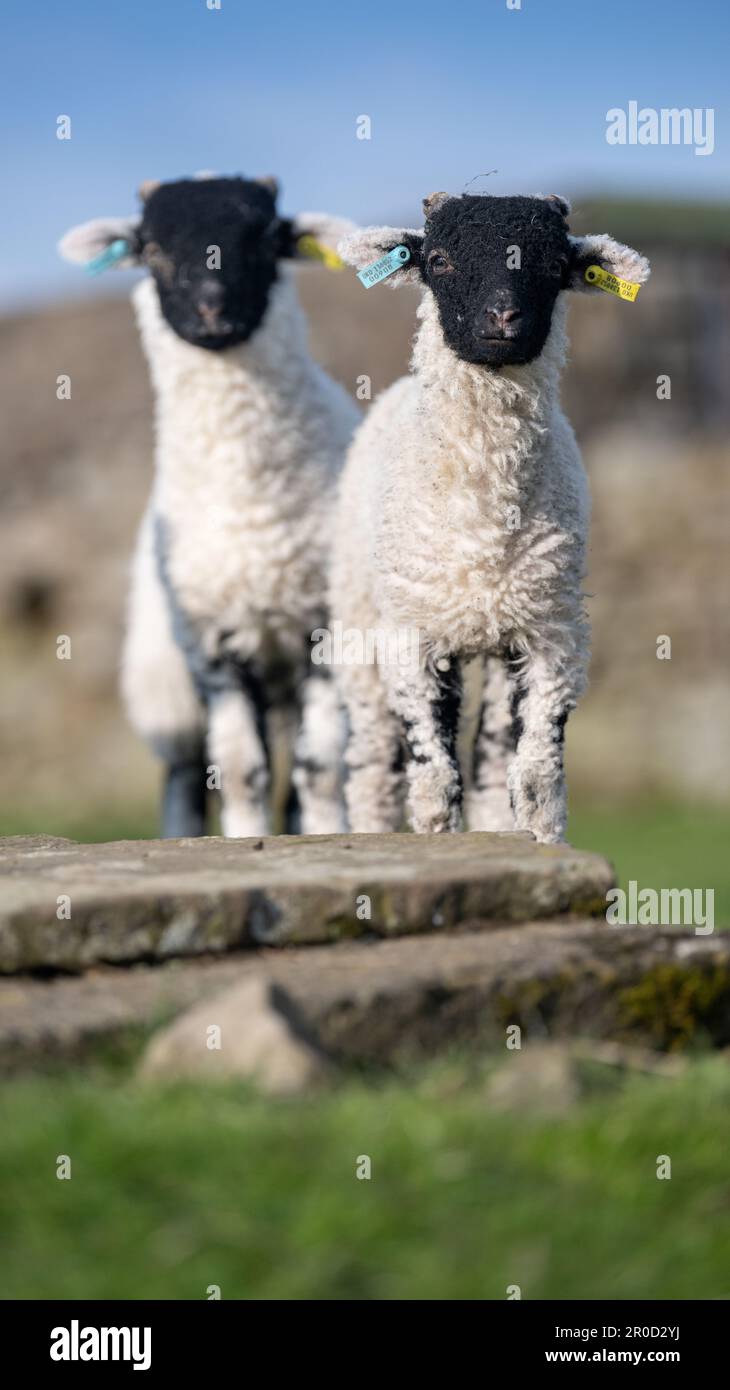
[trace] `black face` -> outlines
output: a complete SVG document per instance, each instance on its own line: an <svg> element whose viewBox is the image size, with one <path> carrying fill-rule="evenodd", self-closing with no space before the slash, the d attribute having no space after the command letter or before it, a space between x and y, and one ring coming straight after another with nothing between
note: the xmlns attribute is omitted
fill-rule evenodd
<svg viewBox="0 0 730 1390"><path fill-rule="evenodd" d="M462 360L493 367L528 363L540 354L549 332L554 305L559 291L567 285L572 253L564 214L558 202L528 197L499 197L478 195L451 198L435 210L426 223L422 252L422 276L435 295L445 341Z"/></svg>
<svg viewBox="0 0 730 1390"><path fill-rule="evenodd" d="M246 341L262 322L277 273L277 256L288 252L282 247L291 225L277 217L274 194L265 185L240 178L214 178L160 184L145 201L139 233L141 259L155 279L163 315L172 329L185 341L210 350L222 350Z"/></svg>

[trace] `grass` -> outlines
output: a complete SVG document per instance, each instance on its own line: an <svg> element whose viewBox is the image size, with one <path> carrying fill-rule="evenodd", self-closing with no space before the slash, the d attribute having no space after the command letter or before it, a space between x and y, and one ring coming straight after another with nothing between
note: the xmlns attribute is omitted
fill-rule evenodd
<svg viewBox="0 0 730 1390"><path fill-rule="evenodd" d="M0 1274L1 1297L205 1299L212 1284L229 1300L503 1300L508 1285L519 1284L523 1298L716 1299L730 1295L728 1149L730 1142L730 1070L725 1059L694 1060L683 1077L633 1079L617 1090L595 1094L559 1118L489 1111L482 1072L452 1059L385 1082L353 1080L307 1101L267 1102L238 1087L144 1089L118 1077L17 1080L5 1086L1 1111L0 1212L4 1251ZM372 1160L372 1180L357 1180L356 1163L363 1154ZM671 1158L671 1181L656 1179L657 1156ZM72 1158L71 1180L56 1179L59 1154Z"/></svg>
<svg viewBox="0 0 730 1390"><path fill-rule="evenodd" d="M716 927L730 927L730 807L697 807L659 803L654 805L595 808L578 805L571 814L568 829L569 841L577 847L599 851L607 856L616 867L620 884L625 887L632 878L642 888L685 888L713 889L715 894L714 911Z"/></svg>

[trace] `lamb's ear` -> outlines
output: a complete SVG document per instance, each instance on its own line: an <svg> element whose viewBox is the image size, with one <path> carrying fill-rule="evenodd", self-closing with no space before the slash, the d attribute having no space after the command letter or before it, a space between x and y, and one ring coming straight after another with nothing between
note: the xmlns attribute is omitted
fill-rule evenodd
<svg viewBox="0 0 730 1390"><path fill-rule="evenodd" d="M547 195L540 193L535 196L551 204L566 222L571 211L571 205L569 200L561 195L555 193L551 193Z"/></svg>
<svg viewBox="0 0 730 1390"><path fill-rule="evenodd" d="M58 245L60 256L74 263L89 266L118 242L127 242L128 250L125 254L119 246L119 253L110 264L117 268L128 268L139 264L137 228L141 219L137 217L95 219L71 228L61 239Z"/></svg>
<svg viewBox="0 0 730 1390"><path fill-rule="evenodd" d="M346 237L340 242L337 249L343 260L359 271L371 265L399 246L406 246L411 256L403 268L399 268L387 275L384 282L394 287L410 282L420 282L424 234L423 230L382 226L361 229Z"/></svg>
<svg viewBox="0 0 730 1390"><path fill-rule="evenodd" d="M573 250L568 283L568 288L591 293L600 292L600 286L590 284L584 277L590 266L597 265L619 279L642 285L648 280L650 273L649 261L640 253L604 234L596 234L583 237L569 237Z"/></svg>
<svg viewBox="0 0 730 1390"><path fill-rule="evenodd" d="M348 219L321 212L305 212L293 218L281 218L278 222L279 253L282 257L305 260L321 260L331 268L342 268L336 249L339 241L356 230L356 225Z"/></svg>

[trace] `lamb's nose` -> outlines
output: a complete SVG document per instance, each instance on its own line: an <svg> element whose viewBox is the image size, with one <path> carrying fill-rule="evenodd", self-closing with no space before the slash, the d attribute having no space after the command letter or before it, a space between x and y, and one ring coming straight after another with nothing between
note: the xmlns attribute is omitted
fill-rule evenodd
<svg viewBox="0 0 730 1390"><path fill-rule="evenodd" d="M205 321L212 321L220 315L223 305L225 294L224 288L218 281L212 280L203 283L200 287L197 298L197 309Z"/></svg>
<svg viewBox="0 0 730 1390"><path fill-rule="evenodd" d="M521 312L517 307L502 308L486 306L483 315L482 332L487 336L503 336L508 328L515 329L521 317Z"/></svg>

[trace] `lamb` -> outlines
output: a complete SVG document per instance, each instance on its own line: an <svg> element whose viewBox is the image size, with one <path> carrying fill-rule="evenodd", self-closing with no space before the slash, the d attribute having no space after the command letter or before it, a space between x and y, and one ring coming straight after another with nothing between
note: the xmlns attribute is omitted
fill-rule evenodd
<svg viewBox="0 0 730 1390"><path fill-rule="evenodd" d="M306 252L331 261L337 241L353 224L319 213L291 219L277 214L275 181L208 177L142 185L142 216L92 221L69 231L59 247L64 257L96 267L111 263L146 266L150 273L132 293L156 397L156 464L154 482L135 551L121 685L131 722L166 764L161 833L167 837L205 834L207 787L221 787L223 833L233 837L262 835L270 826L267 736L273 718L295 732L288 826L311 834L342 829L341 721L330 671L309 661L311 632L325 619L325 562L336 479L360 412L348 396L309 356L302 313L288 262Z"/></svg>
<svg viewBox="0 0 730 1390"><path fill-rule="evenodd" d="M470 829L531 832L539 842L559 842L566 832L566 795L563 762L565 723L586 685L590 640L582 593L589 512L587 482L573 432L559 405L559 376L566 356L566 290L596 293L604 285L631 299L650 272L644 257L604 235L577 237L568 232L569 203L558 197L503 197L438 193L424 199L424 229L366 228L342 241L339 254L359 271L386 256L390 258L361 277L367 285L385 271L392 286L412 281L423 288L411 371L376 400L350 448L341 485L331 579L331 617L345 629L379 633L378 651L401 652L399 659L343 663L337 673L349 719L347 806L352 831L388 831L400 828L404 790L412 828L418 832L455 831L462 825L462 784L456 745L464 663L477 659L483 667L481 705L467 813ZM401 643L393 634L413 630L418 641Z"/></svg>

